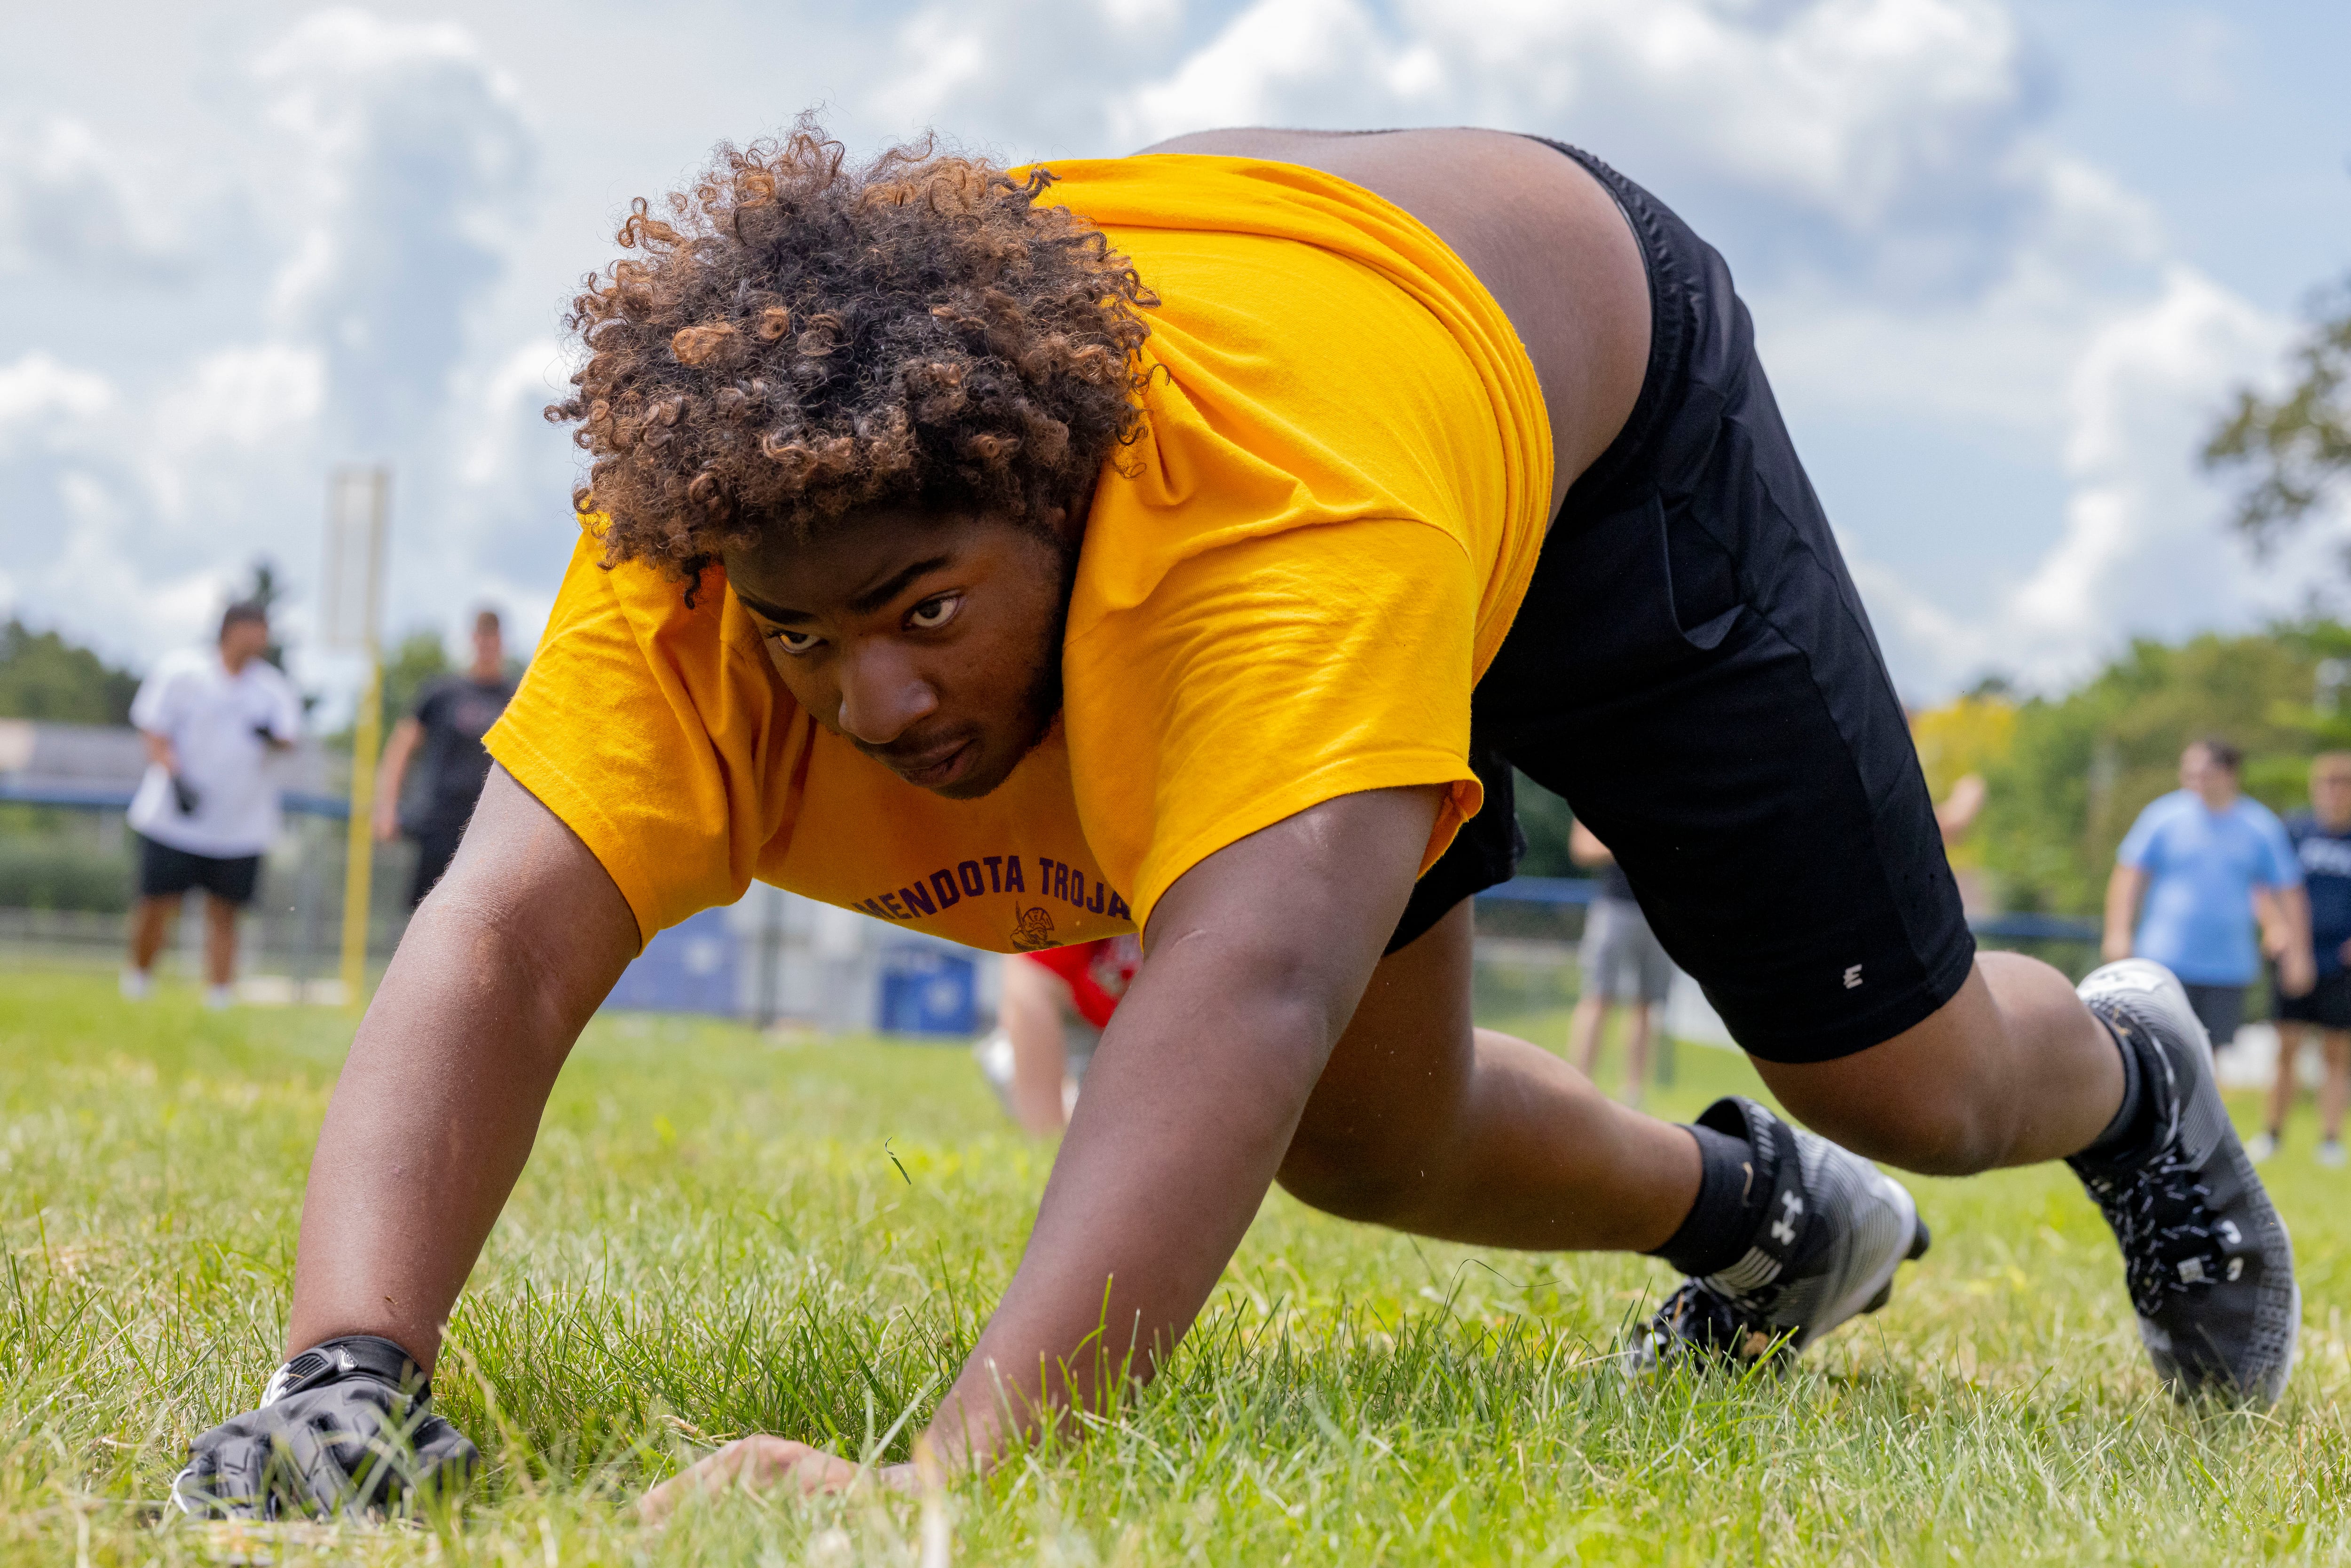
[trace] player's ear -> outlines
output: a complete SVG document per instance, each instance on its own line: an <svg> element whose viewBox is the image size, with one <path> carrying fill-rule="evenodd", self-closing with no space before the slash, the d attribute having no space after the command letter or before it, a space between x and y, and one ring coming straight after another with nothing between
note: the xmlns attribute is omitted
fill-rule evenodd
<svg viewBox="0 0 2351 1568"><path fill-rule="evenodd" d="M1091 505L1092 489L1086 488L1072 493L1061 503L1047 508L1042 520L1065 548L1073 550L1082 538Z"/></svg>

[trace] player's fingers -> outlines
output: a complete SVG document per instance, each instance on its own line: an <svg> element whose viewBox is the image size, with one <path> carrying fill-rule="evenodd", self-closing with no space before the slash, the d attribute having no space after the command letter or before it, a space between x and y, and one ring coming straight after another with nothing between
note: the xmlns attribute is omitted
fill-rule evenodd
<svg viewBox="0 0 2351 1568"><path fill-rule="evenodd" d="M213 1516L219 1511L214 1500L218 1490L218 1453L205 1439L200 1438L192 1448L187 1464L172 1478L170 1499L183 1513L201 1518Z"/></svg>
<svg viewBox="0 0 2351 1568"><path fill-rule="evenodd" d="M662 1523L685 1502L697 1496L739 1487L761 1491L788 1483L805 1494L842 1490L853 1482L858 1473L855 1465L806 1444L761 1434L731 1442L651 1491L639 1502L639 1517L646 1523Z"/></svg>
<svg viewBox="0 0 2351 1568"><path fill-rule="evenodd" d="M266 1435L241 1434L220 1440L210 1451L210 1463L205 1479L214 1515L232 1518L256 1518L265 1516L266 1507L266 1480L270 1445Z"/></svg>
<svg viewBox="0 0 2351 1568"><path fill-rule="evenodd" d="M480 1450L447 1420L435 1415L418 1428L416 1446L417 1471L421 1481L450 1490L466 1484L480 1467Z"/></svg>
<svg viewBox="0 0 2351 1568"><path fill-rule="evenodd" d="M281 1493L296 1510L317 1518L330 1514L344 1504L350 1479L333 1450L346 1421L332 1414L286 1423L277 1433L277 1479Z"/></svg>

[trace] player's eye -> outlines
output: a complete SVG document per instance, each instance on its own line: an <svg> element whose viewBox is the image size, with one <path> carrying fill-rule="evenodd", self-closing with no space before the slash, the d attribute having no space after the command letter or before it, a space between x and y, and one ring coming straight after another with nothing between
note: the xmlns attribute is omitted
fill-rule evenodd
<svg viewBox="0 0 2351 1568"><path fill-rule="evenodd" d="M820 639L811 633L777 627L768 632L768 637L787 653L797 655L806 653L819 645Z"/></svg>
<svg viewBox="0 0 2351 1568"><path fill-rule="evenodd" d="M936 630L946 625L953 619L960 605L961 594L943 594L925 601L915 606L907 618L908 625L919 630Z"/></svg>

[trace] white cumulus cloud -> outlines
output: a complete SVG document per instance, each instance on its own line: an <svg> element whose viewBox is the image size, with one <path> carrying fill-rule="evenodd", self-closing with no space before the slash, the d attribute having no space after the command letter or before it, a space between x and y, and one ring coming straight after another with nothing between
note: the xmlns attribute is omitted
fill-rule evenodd
<svg viewBox="0 0 2351 1568"><path fill-rule="evenodd" d="M301 156L313 221L277 283L279 318L287 329L309 335L327 357L337 430L355 453L392 454L433 427L466 348L467 309L502 273L501 223L528 193L535 146L512 78L484 57L469 33L454 24L398 24L356 10L332 10L310 17L257 60L256 77L272 95L267 112Z"/></svg>
<svg viewBox="0 0 2351 1568"><path fill-rule="evenodd" d="M0 274L46 271L67 276L162 278L182 272L190 261L178 214L147 168L135 164L76 117L56 116L0 134Z"/></svg>
<svg viewBox="0 0 2351 1568"><path fill-rule="evenodd" d="M531 190L538 144L516 85L464 27L338 9L311 14L251 58L241 125L274 158L231 172L240 209L269 216L237 232L237 267L215 272L243 288L241 302L222 313L246 330L144 355L134 377L112 378L40 349L0 368L0 476L23 508L49 521L16 543L9 570L16 601L84 630L118 655L143 659L204 629L253 559L267 555L298 591L318 573L326 474L341 461L388 460L396 469L389 623L397 629L472 581L500 582L497 529L473 507L531 455L488 423L542 430L510 367L521 340L543 365L545 329L500 329L486 313ZM85 206L89 244L141 256L129 227L141 198L116 160L83 134L55 131L33 162L0 141L0 203L46 192ZM531 476L561 510L565 462ZM122 604L149 604L152 613L120 615Z"/></svg>
<svg viewBox="0 0 2351 1568"><path fill-rule="evenodd" d="M2189 267L2171 266L2154 298L2099 326L2075 358L2064 392L2063 456L2068 496L2046 549L2020 568L1985 612L1958 614L1930 591L1865 559L1855 566L1896 662L1927 686L1943 688L1992 670L2045 687L2078 678L2126 635L2178 636L2210 625L2228 612L2294 612L2314 586L2333 580L2339 524L2325 523L2272 559L2255 559L2220 527L2227 495L2195 462L2224 387L2271 373L2291 329Z"/></svg>
<svg viewBox="0 0 2351 1568"><path fill-rule="evenodd" d="M505 601L525 636L551 592L572 535L566 502L578 455L538 417L566 373L558 322L569 285L599 258L620 202L674 182L711 141L771 131L820 94L834 126L862 141L926 129L1007 158L1118 154L1166 134L1246 120L1331 128L1480 122L1583 144L1663 197L1729 257L1754 313L1766 362L1823 492L1855 497L1851 553L1898 674L1921 697L1996 666L2041 679L2082 669L2131 632L2244 622L2320 572L2318 553L2255 564L2221 530L2227 498L2191 465L2204 425L2233 381L2268 370L2283 328L2185 258L2146 196L2060 133L2065 81L2018 0L887 0L868 8L730 10L719 0L678 0L691 24L638 30L623 49L548 31L544 16L497 0L428 20L349 5L217 26L143 0L120 26L185 53L188 138L156 133L144 89L100 71L27 89L0 110L0 275L27 305L0 329L0 484L10 497L5 594L132 659L198 632L254 554L266 551L299 590L317 571L325 474L338 462L380 458L395 465L389 625L454 624L476 596ZM2251 90L2252 24L2171 20L2142 27L2154 91L2184 104ZM1981 467L2032 472L1996 550L1959 538ZM1867 446L1882 430L1938 465L1910 477ZM730 54L714 61L704 41L723 24ZM1912 508L1921 490L1960 500Z"/></svg>
<svg viewBox="0 0 2351 1568"><path fill-rule="evenodd" d="M45 350L36 350L0 368L0 439L5 439L12 427L23 428L47 423L91 419L106 412L114 402L115 390L107 377L64 364Z"/></svg>

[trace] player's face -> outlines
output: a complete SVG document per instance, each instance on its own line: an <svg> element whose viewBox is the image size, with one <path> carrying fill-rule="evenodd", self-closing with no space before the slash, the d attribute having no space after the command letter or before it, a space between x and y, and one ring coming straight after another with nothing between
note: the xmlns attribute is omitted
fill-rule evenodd
<svg viewBox="0 0 2351 1568"><path fill-rule="evenodd" d="M2236 775L2215 759L2208 748L2199 744L2192 744L2182 752L2179 768L2179 778L2183 789L2199 795L2210 804L2223 806L2235 795L2238 787Z"/></svg>
<svg viewBox="0 0 2351 1568"><path fill-rule="evenodd" d="M241 668L243 664L262 654L267 648L269 630L266 622L241 619L224 630L219 643L223 660L233 668Z"/></svg>
<svg viewBox="0 0 2351 1568"><path fill-rule="evenodd" d="M820 721L908 781L952 799L976 799L997 788L1046 733L1061 705L1060 660L1070 571L1069 552L1039 531L1005 519L893 511L862 515L808 543L779 541L725 555L729 586L759 627L772 664L795 699Z"/></svg>

